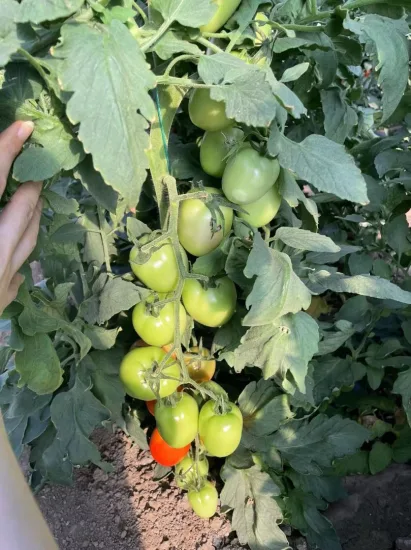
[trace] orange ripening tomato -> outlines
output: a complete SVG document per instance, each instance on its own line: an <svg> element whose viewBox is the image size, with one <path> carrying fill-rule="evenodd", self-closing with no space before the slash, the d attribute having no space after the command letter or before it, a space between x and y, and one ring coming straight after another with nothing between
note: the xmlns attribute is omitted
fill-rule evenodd
<svg viewBox="0 0 411 550"><path fill-rule="evenodd" d="M189 452L190 448L190 444L187 445L181 448L174 448L168 445L161 436L157 428L154 429L150 442L150 451L154 460L161 465L166 467L170 467L175 465L183 459Z"/></svg>
<svg viewBox="0 0 411 550"><path fill-rule="evenodd" d="M188 352L184 353L184 357L191 379L198 383L206 382L212 379L216 369L216 361L212 357L209 350L204 347L201 351L201 355L204 359L195 358L200 354L199 347L195 346L190 348Z"/></svg>
<svg viewBox="0 0 411 550"><path fill-rule="evenodd" d="M154 416L154 411L157 400L149 400L151 401L146 401L146 405L148 410L150 413L150 414Z"/></svg>

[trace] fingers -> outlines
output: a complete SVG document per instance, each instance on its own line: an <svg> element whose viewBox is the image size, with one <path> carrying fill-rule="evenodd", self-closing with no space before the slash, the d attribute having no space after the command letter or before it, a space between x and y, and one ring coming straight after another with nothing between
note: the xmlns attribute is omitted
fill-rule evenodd
<svg viewBox="0 0 411 550"><path fill-rule="evenodd" d="M29 182L20 186L2 212L0 216L0 242L2 246L2 251L9 259L13 256L19 242L23 236L36 210L42 186L41 182Z"/></svg>
<svg viewBox="0 0 411 550"><path fill-rule="evenodd" d="M39 230L42 207L42 200L40 199L37 204L31 219L14 252L11 262L11 268L13 273L19 270L22 265L28 258L35 248Z"/></svg>
<svg viewBox="0 0 411 550"><path fill-rule="evenodd" d="M20 151L24 143L32 133L34 126L33 121L19 121L14 123L3 132L0 135L0 196L1 196L6 186L7 178L13 162L15 158Z"/></svg>
<svg viewBox="0 0 411 550"><path fill-rule="evenodd" d="M14 301L17 296L19 288L23 282L24 282L25 278L22 274L18 273L16 273L12 279L9 286L7 300L8 298L8 303L7 305Z"/></svg>

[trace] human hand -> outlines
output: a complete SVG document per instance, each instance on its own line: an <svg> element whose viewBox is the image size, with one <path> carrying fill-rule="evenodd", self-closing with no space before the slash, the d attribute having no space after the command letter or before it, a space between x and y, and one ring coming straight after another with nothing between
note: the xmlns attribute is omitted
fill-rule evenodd
<svg viewBox="0 0 411 550"><path fill-rule="evenodd" d="M28 182L20 185L11 200L0 213L0 314L16 298L18 290L25 277L17 272L36 246L42 207L40 196L42 186L41 182ZM4 191L13 161L32 132L34 127L33 123L29 121L25 122L19 121L14 123L0 134L0 199Z"/></svg>

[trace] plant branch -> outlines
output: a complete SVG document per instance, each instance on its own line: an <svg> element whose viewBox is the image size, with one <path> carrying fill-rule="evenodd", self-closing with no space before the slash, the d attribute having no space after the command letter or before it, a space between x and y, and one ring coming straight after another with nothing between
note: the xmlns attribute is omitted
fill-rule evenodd
<svg viewBox="0 0 411 550"><path fill-rule="evenodd" d="M197 39L196 37L196 42L208 48L216 53L223 53L224 51L212 42L203 37L198 37Z"/></svg>
<svg viewBox="0 0 411 550"><path fill-rule="evenodd" d="M147 22L147 16L143 9L141 8L135 0L132 0L132 5L145 22Z"/></svg>
<svg viewBox="0 0 411 550"><path fill-rule="evenodd" d="M143 43L140 47L143 52L145 52L155 45L158 40L164 35L172 24L174 20L170 19L172 20L168 20L164 21L155 34L147 42Z"/></svg>
<svg viewBox="0 0 411 550"><path fill-rule="evenodd" d="M213 85L209 85L192 80L188 78L181 78L169 76L165 77L163 75L159 75L156 80L158 85L172 85L179 86L185 88L206 88L208 89L213 87Z"/></svg>
<svg viewBox="0 0 411 550"><path fill-rule="evenodd" d="M183 54L173 59L169 64L163 75L163 77L167 77L169 76L171 71L174 67L177 64L181 61L188 60L192 60L196 62L198 62L198 56L197 56L190 54Z"/></svg>

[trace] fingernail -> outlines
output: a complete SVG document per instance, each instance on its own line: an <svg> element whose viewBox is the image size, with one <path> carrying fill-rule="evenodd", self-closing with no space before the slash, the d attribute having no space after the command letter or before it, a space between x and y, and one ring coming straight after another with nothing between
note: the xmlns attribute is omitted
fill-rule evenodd
<svg viewBox="0 0 411 550"><path fill-rule="evenodd" d="M17 133L17 137L23 141L27 140L28 138L31 134L34 128L34 123L31 121L24 121L20 123Z"/></svg>

